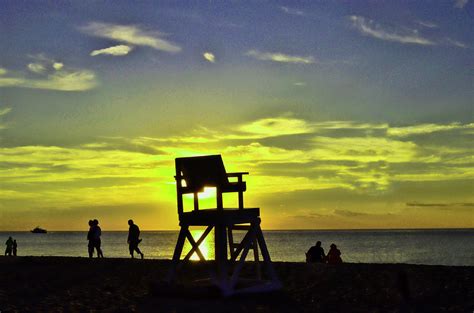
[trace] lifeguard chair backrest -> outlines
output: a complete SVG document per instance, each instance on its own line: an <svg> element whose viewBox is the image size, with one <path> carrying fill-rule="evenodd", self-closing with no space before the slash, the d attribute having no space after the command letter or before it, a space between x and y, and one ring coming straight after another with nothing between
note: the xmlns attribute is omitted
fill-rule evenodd
<svg viewBox="0 0 474 313"><path fill-rule="evenodd" d="M186 183L186 188L187 192L202 192L205 187L221 187L229 184L223 161L221 155L211 155L207 156L175 158L176 172L177 176L182 176Z"/></svg>

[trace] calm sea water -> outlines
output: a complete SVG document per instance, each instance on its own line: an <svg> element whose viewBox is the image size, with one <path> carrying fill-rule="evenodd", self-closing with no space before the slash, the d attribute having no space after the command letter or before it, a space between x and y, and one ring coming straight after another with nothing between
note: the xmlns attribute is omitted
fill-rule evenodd
<svg viewBox="0 0 474 313"><path fill-rule="evenodd" d="M369 230L321 231L263 231L272 259L276 261L304 262L305 258L305 251L318 240L322 241L323 247L327 253L330 243L335 243L341 251L344 262L379 263L403 263L441 265L463 265L474 266L474 229L466 230ZM18 241L18 254L32 256L87 256L87 249L86 232L50 232L46 234L34 234L27 232L0 232L0 240L6 241L9 235ZM177 231L144 231L140 234L143 240L140 246L146 258L161 259L171 259L178 233ZM105 257L128 257L127 232L102 232L102 244ZM204 255L208 258L214 258L213 243L214 239L211 233L201 247ZM193 232L194 238L203 232L198 230Z"/></svg>

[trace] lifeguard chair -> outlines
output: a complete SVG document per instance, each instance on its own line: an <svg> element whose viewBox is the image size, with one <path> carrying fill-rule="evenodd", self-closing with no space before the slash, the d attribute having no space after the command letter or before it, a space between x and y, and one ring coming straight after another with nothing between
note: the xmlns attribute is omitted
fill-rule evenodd
<svg viewBox="0 0 474 313"><path fill-rule="evenodd" d="M275 290L282 287L273 268L269 254L260 225L259 208L245 208L243 194L246 190L246 182L242 179L248 172L227 173L220 155L176 158L175 163L176 169L177 206L180 225L180 230L172 261L172 266L168 279L172 282L175 277L176 271L196 253L201 261L206 261L199 247L210 232L214 229L215 239L215 265L211 278L225 296L239 292L254 292ZM250 286L239 287L239 277L250 249L254 250L254 259L257 266L257 277ZM204 187L216 187L216 206L211 208L199 209L199 193L204 191ZM238 203L238 208L223 208L223 193L237 193ZM192 211L184 212L183 198L184 194L193 194L194 200L194 207ZM205 230L197 241L193 237L189 229L192 226L207 226ZM233 230L247 231L240 243L234 243ZM259 247L262 255L266 279L262 279L258 254ZM187 238L192 248L181 261L181 255ZM229 178L237 179L233 182L229 181Z"/></svg>

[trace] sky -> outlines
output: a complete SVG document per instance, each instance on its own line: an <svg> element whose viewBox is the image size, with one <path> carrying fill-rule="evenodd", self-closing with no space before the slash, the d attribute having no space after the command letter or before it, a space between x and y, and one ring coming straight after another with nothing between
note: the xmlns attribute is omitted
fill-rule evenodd
<svg viewBox="0 0 474 313"><path fill-rule="evenodd" d="M469 0L441 1L58 1L4 1L0 7L0 230L28 230L38 225L51 230L84 230L90 218L98 218L104 230L128 229L127 220L132 217L143 230L178 229L174 177L174 158L221 153L228 171L248 171L245 205L260 208L264 229L474 228L474 114L474 2ZM213 205L212 189L203 194L202 206ZM229 207L237 201L235 194L223 198Z"/></svg>

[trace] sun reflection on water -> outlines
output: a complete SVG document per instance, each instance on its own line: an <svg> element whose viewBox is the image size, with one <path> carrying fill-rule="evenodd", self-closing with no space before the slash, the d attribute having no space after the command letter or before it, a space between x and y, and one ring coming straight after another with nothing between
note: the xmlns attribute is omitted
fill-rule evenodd
<svg viewBox="0 0 474 313"><path fill-rule="evenodd" d="M205 240L203 241L199 247L200 250L206 260L213 259L214 259L215 254L214 253L214 234L212 230L207 236ZM205 229L195 229L190 231L195 241L197 242L203 233L204 233ZM189 250L190 252L191 247L190 243L187 240L183 251L185 255ZM193 253L193 254L190 259L191 260L199 260L199 255L198 257L197 253Z"/></svg>

